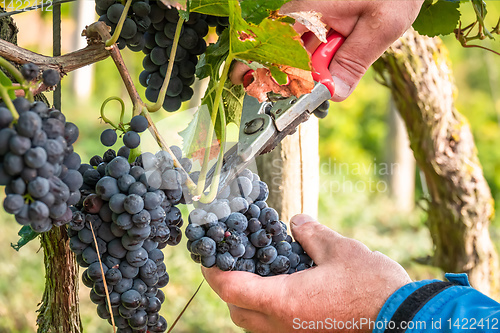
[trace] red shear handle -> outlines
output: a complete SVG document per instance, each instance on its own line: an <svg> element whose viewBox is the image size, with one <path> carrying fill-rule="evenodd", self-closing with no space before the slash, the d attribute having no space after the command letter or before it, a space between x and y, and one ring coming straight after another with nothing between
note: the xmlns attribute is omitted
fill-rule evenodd
<svg viewBox="0 0 500 333"><path fill-rule="evenodd" d="M327 43L323 43L316 49L311 58L313 70L312 71L312 76L315 81L323 84L327 87L330 92L333 98L335 90L335 85L331 74L329 71L329 66L336 52L340 47L344 41L345 37L335 31L331 31L327 37Z"/></svg>

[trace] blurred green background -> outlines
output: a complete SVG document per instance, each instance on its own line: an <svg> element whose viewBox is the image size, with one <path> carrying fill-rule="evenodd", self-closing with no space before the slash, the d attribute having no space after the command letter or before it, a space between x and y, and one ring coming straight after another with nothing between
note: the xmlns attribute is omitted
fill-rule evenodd
<svg viewBox="0 0 500 333"><path fill-rule="evenodd" d="M413 279L440 278L443 272L435 268L416 264L413 259L432 254L432 243L425 225L426 214L418 203L411 212L401 212L386 191L331 190L328 185L350 183L368 186L371 181L387 183L387 177L371 172L354 172L348 169L331 169L333 164L368 167L387 162L389 103L389 91L374 80L374 72L370 70L350 98L344 102L332 105L329 116L320 122L320 152L322 164L329 172L321 172L321 189L319 205L319 219L323 223L347 236L356 238L365 243L373 250L381 251L402 264L409 272ZM476 48L464 49L451 35L443 38L448 48L458 89L456 107L469 119L475 138L480 158L498 210L500 206L500 141L500 102L499 85L500 57ZM36 332L36 312L44 287L43 255L37 239L16 253L9 245L16 240L19 227L12 217L0 212L0 332ZM63 110L68 118L80 127L80 138L75 145L83 161L105 151L98 142L100 133L105 127L98 119L99 104L108 96L119 95L127 101L126 93L110 58L95 65L94 76L89 83L73 82L74 72L63 80ZM178 247L164 249L167 269L172 279L165 289L166 299L161 311L171 324L201 282L202 276L199 267L190 260L184 240ZM200 291L176 327L174 332L237 332L241 331L231 323L226 305L204 284ZM14 16L20 29L19 45L43 54L51 54L51 14L38 12ZM76 48L74 43L83 27L95 18L90 14L81 26L76 20L77 7L73 4L63 5L63 48L66 52ZM88 289L82 285L80 291L81 315L85 332L112 332L110 326L96 315L95 306L88 298ZM137 79L141 69L142 55L124 51L124 57L133 78ZM162 122L163 132L173 136L182 125L182 119L173 118ZM491 226L492 238L500 245L500 217L496 216ZM491 1L487 4L491 20L500 16L500 3ZM416 172L415 202L419 203L425 193ZM74 93L90 87L91 95L83 98ZM153 116L158 120L171 115L161 111ZM499 42L483 43L499 50ZM469 12L464 18L464 22L470 22L471 17Z"/></svg>

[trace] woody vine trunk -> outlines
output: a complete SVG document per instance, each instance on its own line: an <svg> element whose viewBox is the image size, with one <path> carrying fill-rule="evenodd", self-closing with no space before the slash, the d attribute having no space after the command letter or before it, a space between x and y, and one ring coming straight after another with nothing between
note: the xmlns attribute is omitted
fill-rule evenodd
<svg viewBox="0 0 500 333"><path fill-rule="evenodd" d="M45 278L45 288L42 299L40 303L39 314L37 320L38 332L42 333L78 333L82 332L82 327L80 317L78 295L78 268L75 257L69 248L68 243L68 237L66 227L54 228L52 230L40 236L40 242L44 252ZM17 44L17 34L18 30L13 20L9 17L4 17L0 19L0 38L10 43ZM47 103L46 98L42 95L37 95L37 100L42 100Z"/></svg>
<svg viewBox="0 0 500 333"><path fill-rule="evenodd" d="M428 219L427 223L434 245L434 254L429 262L447 272L463 272L468 273L471 284L480 291L494 297L499 294L498 277L498 257L490 237L488 228L494 213L494 205L489 187L484 177L469 123L465 117L456 110L454 103L455 87L450 63L447 54L447 50L439 38L428 38L410 30L390 47L384 55L375 63L374 67L391 91L397 107L407 127L411 146L419 168L424 172L429 191Z"/></svg>

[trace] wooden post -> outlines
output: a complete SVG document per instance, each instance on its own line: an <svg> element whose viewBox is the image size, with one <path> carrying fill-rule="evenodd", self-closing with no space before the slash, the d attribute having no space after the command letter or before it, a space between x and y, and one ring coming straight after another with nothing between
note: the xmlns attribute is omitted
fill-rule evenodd
<svg viewBox="0 0 500 333"><path fill-rule="evenodd" d="M275 208L284 222L288 223L291 217L300 213L305 213L317 218L318 212L319 180L318 128L318 119L312 116L308 121L300 125L296 133L286 138L271 152L257 158L259 177L269 185L270 195L268 201L269 206Z"/></svg>

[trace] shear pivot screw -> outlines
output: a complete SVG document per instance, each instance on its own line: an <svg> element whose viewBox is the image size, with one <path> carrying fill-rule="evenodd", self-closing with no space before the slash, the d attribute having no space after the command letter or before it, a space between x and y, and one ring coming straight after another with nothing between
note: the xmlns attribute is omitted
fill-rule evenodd
<svg viewBox="0 0 500 333"><path fill-rule="evenodd" d="M250 121L245 124L244 133L250 135L255 133L261 129L264 125L264 119L260 117L258 118L256 118Z"/></svg>

